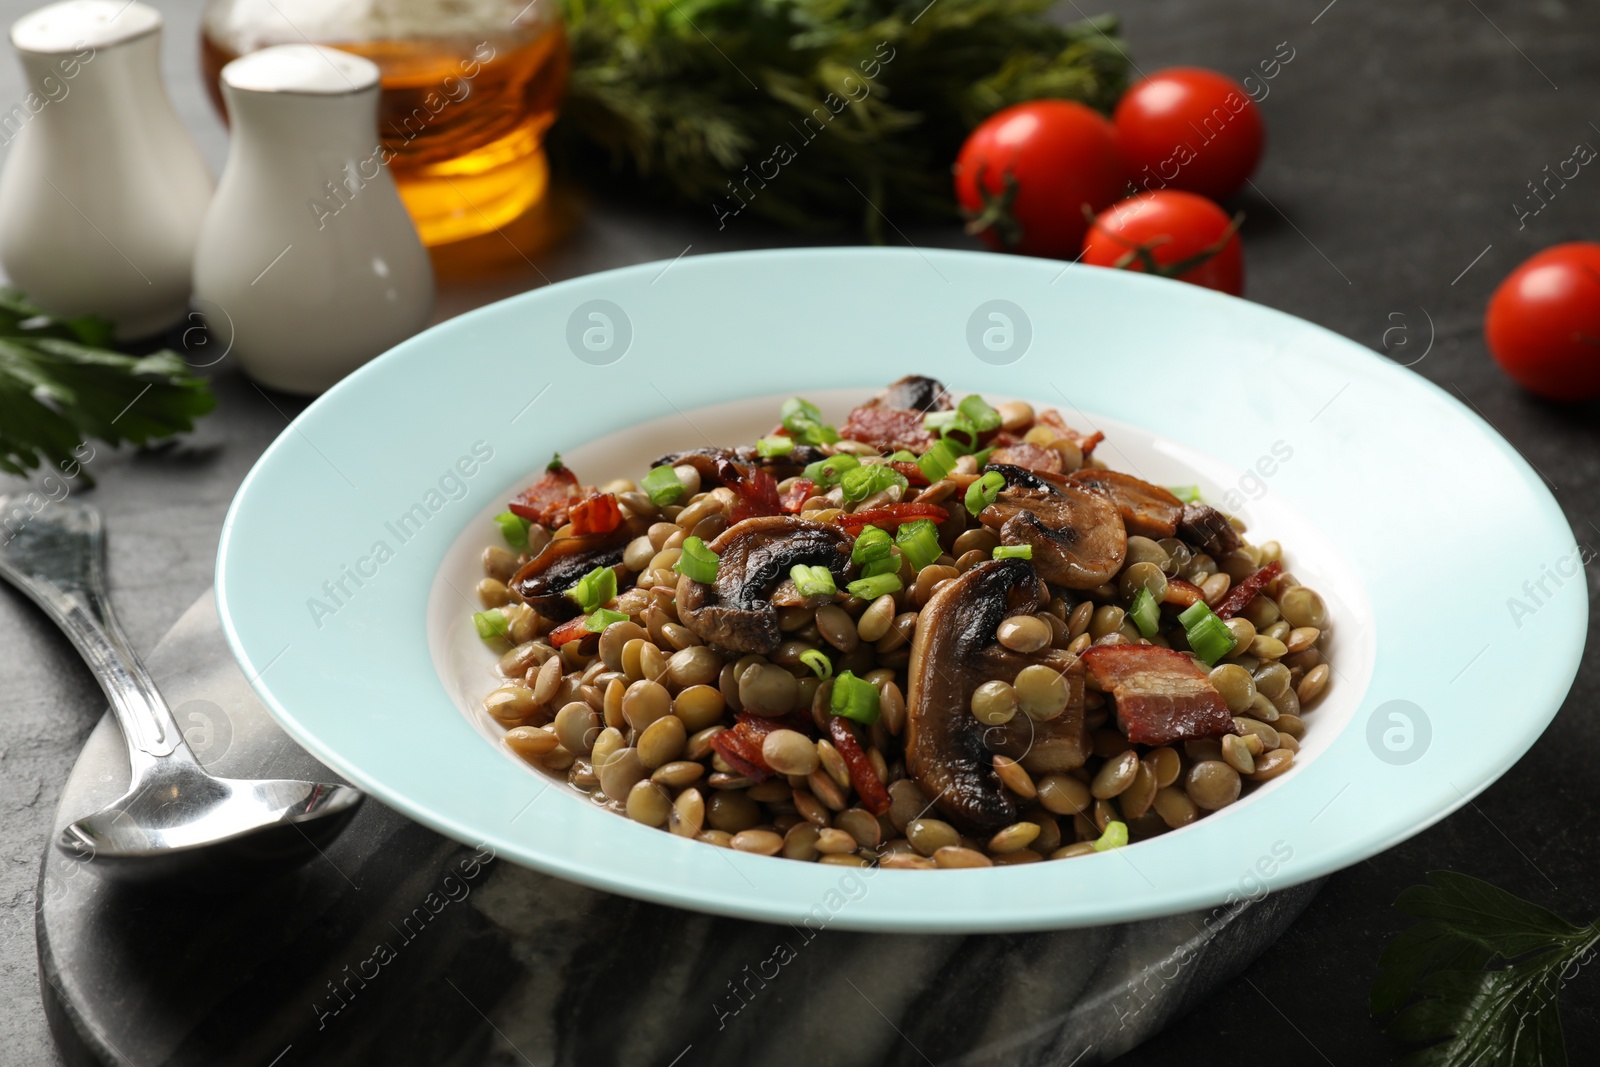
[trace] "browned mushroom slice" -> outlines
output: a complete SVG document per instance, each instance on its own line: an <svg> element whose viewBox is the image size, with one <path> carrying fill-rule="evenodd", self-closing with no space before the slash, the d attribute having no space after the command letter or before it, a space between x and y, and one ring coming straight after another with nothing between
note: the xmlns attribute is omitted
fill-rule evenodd
<svg viewBox="0 0 1600 1067"><path fill-rule="evenodd" d="M1185 505L1178 526L1178 533L1185 541L1202 549L1218 561L1230 552L1240 547L1243 541L1225 515L1215 509L1202 503L1193 502Z"/></svg>
<svg viewBox="0 0 1600 1067"><path fill-rule="evenodd" d="M1006 649L995 641L997 626L1008 615L1038 610L1043 590L1032 565L1024 559L1004 559L983 562L938 588L919 614L911 646L905 747L907 769L945 817L964 832L987 835L1016 820L1018 809L994 772L991 743L1021 754L1023 739L980 723L969 710L974 690L986 680L1014 678L1020 669L1033 663L1065 661L1060 650L1047 650L1029 655ZM1041 725L1041 733L1051 732L1058 759L1064 759L1072 730L1082 731L1082 673L1076 670L1077 683L1068 686L1078 697L1058 719ZM1086 750L1087 738L1078 737L1077 748Z"/></svg>
<svg viewBox="0 0 1600 1067"><path fill-rule="evenodd" d="M761 456L753 446L724 447L707 447L665 454L654 461L652 467L685 465L693 467L700 475L702 487L707 489L726 485L721 465L725 460L748 466L759 466L768 470L780 479L795 476L804 466L826 458L820 450L810 445L796 444L790 452L780 456Z"/></svg>
<svg viewBox="0 0 1600 1067"><path fill-rule="evenodd" d="M1116 506L1128 533L1157 540L1174 536L1185 505L1167 489L1121 472L1098 469L1082 469L1068 476L1068 480L1104 495Z"/></svg>
<svg viewBox="0 0 1600 1067"><path fill-rule="evenodd" d="M567 619L579 614L579 604L565 594L585 575L599 566L616 567L622 563L624 550L629 541L645 533L649 523L635 516L608 533L577 535L552 539L539 554L519 569L508 584L525 600L548 619ZM626 571L619 573L619 588L625 588L626 576Z"/></svg>
<svg viewBox="0 0 1600 1067"><path fill-rule="evenodd" d="M846 583L853 538L838 526L789 516L769 516L746 519L724 531L708 546L719 555L717 574L711 583L701 583L683 575L677 585L676 602L679 619L706 643L732 652L768 654L776 650L782 640L774 598L797 564L827 567L841 589Z"/></svg>
<svg viewBox="0 0 1600 1067"><path fill-rule="evenodd" d="M1039 577L1064 588L1091 589L1111 580L1121 568L1127 553L1127 535L1116 507L1103 495L1070 482L1064 484L1014 466L990 464L985 471L997 471L1006 477L1007 485L978 516L982 525L998 531L1003 545L1029 545Z"/></svg>
<svg viewBox="0 0 1600 1067"><path fill-rule="evenodd" d="M908 375L892 383L872 403L878 406L902 409L913 409L924 413L953 409L948 392L943 384L935 379L918 375Z"/></svg>

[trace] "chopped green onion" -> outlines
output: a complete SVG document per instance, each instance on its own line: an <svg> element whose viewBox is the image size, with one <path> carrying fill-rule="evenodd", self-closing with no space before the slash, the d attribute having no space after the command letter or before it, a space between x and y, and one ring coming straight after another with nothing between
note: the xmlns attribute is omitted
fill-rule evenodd
<svg viewBox="0 0 1600 1067"><path fill-rule="evenodd" d="M832 675L833 667L831 660L821 651L813 648L801 653L798 657L801 663L809 667L819 679L827 679Z"/></svg>
<svg viewBox="0 0 1600 1067"><path fill-rule="evenodd" d="M931 484L945 478L955 467L960 454L949 442L939 439L917 461L920 469Z"/></svg>
<svg viewBox="0 0 1600 1067"><path fill-rule="evenodd" d="M847 453L841 453L810 464L804 468L803 477L809 479L819 488L826 488L838 484L844 472L860 466L859 460L854 456Z"/></svg>
<svg viewBox="0 0 1600 1067"><path fill-rule="evenodd" d="M1020 545L1004 545L996 546L992 551L992 559L1019 559L1032 560L1032 546L1028 544Z"/></svg>
<svg viewBox="0 0 1600 1067"><path fill-rule="evenodd" d="M484 640L489 640L504 637L509 633L510 621L504 613L496 608L488 611L476 613L472 617L478 636Z"/></svg>
<svg viewBox="0 0 1600 1067"><path fill-rule="evenodd" d="M1201 495L1197 486L1190 485L1188 486L1175 486L1169 487L1170 492L1184 503L1192 503L1201 501Z"/></svg>
<svg viewBox="0 0 1600 1067"><path fill-rule="evenodd" d="M973 454L976 465L980 471L987 464L991 455L995 450L995 446L991 446Z"/></svg>
<svg viewBox="0 0 1600 1067"><path fill-rule="evenodd" d="M1134 599L1128 613L1145 638L1153 638L1158 631L1160 615L1158 606L1153 596L1148 588L1141 587Z"/></svg>
<svg viewBox="0 0 1600 1067"><path fill-rule="evenodd" d="M879 688L847 670L839 673L834 680L830 698L830 709L835 716L844 717L868 726L873 724L879 719Z"/></svg>
<svg viewBox="0 0 1600 1067"><path fill-rule="evenodd" d="M903 587L897 573L881 573L861 578L848 584L847 591L850 595L873 601L884 594L900 591Z"/></svg>
<svg viewBox="0 0 1600 1067"><path fill-rule="evenodd" d="M978 395L974 394L964 398L958 405L958 411L969 420L979 433L986 432L1000 428L1002 420L1001 415Z"/></svg>
<svg viewBox="0 0 1600 1067"><path fill-rule="evenodd" d="M903 449L893 453L887 457L887 462L916 462L918 458L915 453L908 450Z"/></svg>
<svg viewBox="0 0 1600 1067"><path fill-rule="evenodd" d="M904 490L909 484L905 476L885 464L860 465L843 473L841 483L845 500L853 502L861 501L874 494L896 486Z"/></svg>
<svg viewBox="0 0 1600 1067"><path fill-rule="evenodd" d="M970 453L976 449L979 429L967 415L958 410L931 413L924 418L924 428L932 432L938 432L944 440L948 442L962 454Z"/></svg>
<svg viewBox="0 0 1600 1067"><path fill-rule="evenodd" d="M797 563L791 570L791 577L795 583L797 592L803 597L818 596L832 596L838 591L832 573L824 566L809 566Z"/></svg>
<svg viewBox="0 0 1600 1067"><path fill-rule="evenodd" d="M887 531L869 524L863 527L857 536L852 548L851 559L852 563L860 565L870 560L882 559L889 555L893 542Z"/></svg>
<svg viewBox="0 0 1600 1067"><path fill-rule="evenodd" d="M571 589L567 590L567 595L576 601L581 611L586 614L594 611L613 599L617 594L617 578L613 567L599 566L582 577Z"/></svg>
<svg viewBox="0 0 1600 1067"><path fill-rule="evenodd" d="M782 425L796 441L810 445L829 444L838 441L839 436L834 427L824 424L820 410L813 404L798 396L785 401L781 409Z"/></svg>
<svg viewBox="0 0 1600 1067"><path fill-rule="evenodd" d="M707 547L701 537L689 536L683 543L680 558L674 566L675 571L696 581L704 583L712 582L717 575L720 558L716 553Z"/></svg>
<svg viewBox="0 0 1600 1067"><path fill-rule="evenodd" d="M609 626L614 623L626 621L630 618L627 613L607 608L600 608L589 615L585 623L585 629L590 632L598 633L602 632Z"/></svg>
<svg viewBox="0 0 1600 1067"><path fill-rule="evenodd" d="M527 533L531 526L531 520L508 511L495 516L494 521L498 526L507 544L515 548L527 548Z"/></svg>
<svg viewBox="0 0 1600 1067"><path fill-rule="evenodd" d="M1129 840L1127 825L1121 821L1111 820L1106 825L1104 832L1093 844L1093 848L1097 853L1126 846Z"/></svg>
<svg viewBox="0 0 1600 1067"><path fill-rule="evenodd" d="M759 438L756 443L757 455L763 457L772 457L786 455L792 453L795 443L792 437L781 435Z"/></svg>
<svg viewBox="0 0 1600 1067"><path fill-rule="evenodd" d="M869 578L884 574L898 574L900 567L900 557L892 552L890 554L878 559L869 560L861 565L859 577L864 578Z"/></svg>
<svg viewBox="0 0 1600 1067"><path fill-rule="evenodd" d="M655 506L660 507L675 503L683 496L687 488L679 478L672 466L663 465L653 468L642 480L640 485Z"/></svg>
<svg viewBox="0 0 1600 1067"><path fill-rule="evenodd" d="M965 505L970 514L976 516L986 507L994 502L999 492L1006 485L1004 475L997 471L992 471L984 474L969 486L965 496Z"/></svg>
<svg viewBox="0 0 1600 1067"><path fill-rule="evenodd" d="M1179 614L1179 621L1185 627L1187 639L1192 651L1209 666L1213 666L1233 649L1236 643L1225 623L1217 617L1203 601L1198 601Z"/></svg>
<svg viewBox="0 0 1600 1067"><path fill-rule="evenodd" d="M552 472L562 470L565 466L558 451L552 454L552 459L547 463L546 470Z"/></svg>
<svg viewBox="0 0 1600 1067"><path fill-rule="evenodd" d="M938 537L938 529L930 519L921 519L901 524L897 531L895 541L903 556L909 560L913 571L920 570L937 560L942 553Z"/></svg>

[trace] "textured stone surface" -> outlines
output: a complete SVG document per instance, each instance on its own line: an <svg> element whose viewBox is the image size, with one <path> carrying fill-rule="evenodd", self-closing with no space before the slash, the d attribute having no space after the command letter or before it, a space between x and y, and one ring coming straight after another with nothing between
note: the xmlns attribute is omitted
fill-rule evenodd
<svg viewBox="0 0 1600 1067"><path fill-rule="evenodd" d="M1247 0L1124 0L1089 6L1119 12L1141 68L1199 62L1243 77L1287 40L1296 56L1271 83L1264 106L1272 141L1254 193L1243 198L1250 298L1316 321L1409 364L1458 398L1464 396L1547 476L1581 541L1600 542L1600 422L1593 407L1559 410L1518 393L1488 362L1479 331L1482 306L1493 285L1519 260L1543 245L1600 235L1600 177L1586 170L1520 230L1513 202L1525 202L1527 184L1585 140L1600 147L1600 70L1592 61L1600 11L1555 0L1529 6L1504 0L1269 4ZM1531 754L1472 805L1396 849L1334 877L1293 929L1247 971L1125 1061L1253 1064L1387 1061L1395 1050L1366 1018L1364 1000L1382 942L1401 925L1388 905L1398 891L1439 866L1478 874L1584 922L1600 911L1600 886L1591 835L1579 816L1600 802L1591 762L1600 734L1591 714L1598 688L1591 651L1565 710ZM0 589L0 817L0 1044L8 1063L49 1064L53 1056L36 992L32 913L38 858L65 777L104 703L68 645L18 596ZM185 447L160 453L102 455L92 496L113 524L111 570L121 611L136 643L148 650L210 583L212 556L226 504L247 468L299 405L260 393L222 364L215 380L222 408ZM719 234L709 214L663 219L612 204L588 216L568 242L553 252L504 253L505 274L444 293L441 313L606 266L736 247L784 243L788 238L735 223ZM223 135L196 83L193 43L198 1L158 2L170 20L165 52L172 95L215 167L222 161ZM1594 978L1586 973L1572 985L1562 1014L1571 1048L1600 1042ZM1487 559L1473 579L1497 602L1532 577ZM1507 714L1516 714L1515 676L1539 664L1496 664L1491 683L1507 686ZM21 76L10 59L0 62L0 107L22 98ZM8 22L33 4L4 0L0 17ZM1426 590L1419 590L1419 625L1426 625Z"/></svg>

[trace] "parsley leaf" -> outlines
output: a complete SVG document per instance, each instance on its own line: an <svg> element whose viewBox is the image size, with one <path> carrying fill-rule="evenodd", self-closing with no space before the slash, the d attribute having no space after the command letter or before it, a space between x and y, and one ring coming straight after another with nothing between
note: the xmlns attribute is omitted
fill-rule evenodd
<svg viewBox="0 0 1600 1067"><path fill-rule="evenodd" d="M1516 1067L1565 1067L1567 1062L1557 1003L1561 987L1593 959L1600 936L1600 920L1583 927L1479 879L1449 871L1434 871L1428 875L1429 885L1407 888L1394 903L1399 910L1422 920L1395 937L1383 951L1368 1005L1375 1016L1391 1015L1385 1029L1400 1040L1428 1044L1403 1062L1414 1067L1464 1067L1491 1063Z"/></svg>
<svg viewBox="0 0 1600 1067"><path fill-rule="evenodd" d="M215 400L204 380L194 376L179 356L167 349L136 358L107 349L112 340L111 324L96 318L55 319L29 302L18 290L0 287L0 470L23 476L47 461L63 471L76 467L73 450L91 437L115 446L127 442L138 445L193 428L193 420L215 408Z"/></svg>

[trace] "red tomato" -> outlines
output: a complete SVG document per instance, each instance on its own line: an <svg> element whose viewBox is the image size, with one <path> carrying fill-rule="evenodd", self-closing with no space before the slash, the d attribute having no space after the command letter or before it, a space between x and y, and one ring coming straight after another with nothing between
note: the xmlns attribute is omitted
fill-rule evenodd
<svg viewBox="0 0 1600 1067"><path fill-rule="evenodd" d="M1243 293L1243 254L1235 223L1217 204L1194 194L1171 189L1137 195L1114 205L1097 217L1084 242L1082 263L1100 266L1149 271L1234 295Z"/></svg>
<svg viewBox="0 0 1600 1067"><path fill-rule="evenodd" d="M1525 261L1504 280L1490 299L1485 320L1487 346L1504 371L1527 390L1556 401L1582 401L1600 396L1600 243L1574 242L1548 248Z"/></svg>
<svg viewBox="0 0 1600 1067"><path fill-rule="evenodd" d="M1135 185L1143 190L1169 188L1193 192L1220 201L1240 189L1258 165L1264 142L1264 126L1256 103L1239 83L1210 69L1184 67L1160 71L1135 83L1119 102L1113 117L1121 148Z"/></svg>
<svg viewBox="0 0 1600 1067"><path fill-rule="evenodd" d="M960 151L954 170L957 201L969 219L968 232L978 234L991 248L1029 255L1071 258L1079 251L1087 225L1084 208L1097 213L1125 192L1127 176L1112 124L1092 109L1071 101L1044 99L1017 105L993 114L973 131Z"/></svg>

